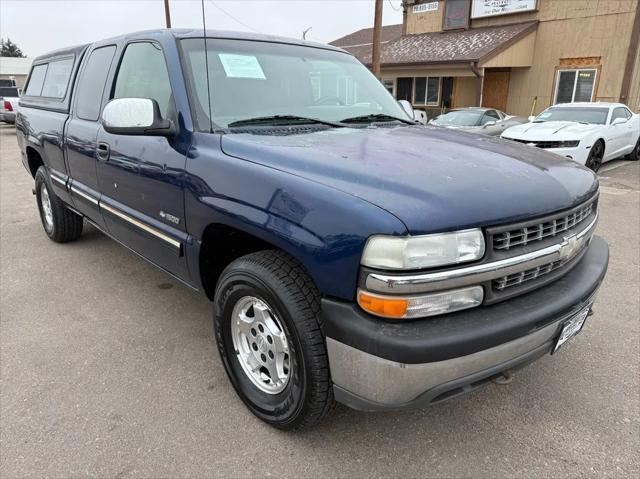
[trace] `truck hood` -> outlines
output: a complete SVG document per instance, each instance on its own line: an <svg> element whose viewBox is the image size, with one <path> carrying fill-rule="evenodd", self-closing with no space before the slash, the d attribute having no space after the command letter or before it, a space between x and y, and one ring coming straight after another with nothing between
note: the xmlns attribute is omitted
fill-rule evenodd
<svg viewBox="0 0 640 479"><path fill-rule="evenodd" d="M512 138L521 140L542 141L548 140L555 141L563 141L580 140L595 131L602 128L602 125L588 124L566 121L547 121L549 122L530 123L514 126L503 132L502 136L506 138Z"/></svg>
<svg viewBox="0 0 640 479"><path fill-rule="evenodd" d="M551 153L495 138L428 126L405 126L392 128L334 129L299 135L273 136L242 133L224 135L220 143L225 154L257 163L303 177L362 199L388 211L404 222L410 234L418 234L500 224L525 219L571 207L591 197L597 190L597 180L591 171Z"/></svg>

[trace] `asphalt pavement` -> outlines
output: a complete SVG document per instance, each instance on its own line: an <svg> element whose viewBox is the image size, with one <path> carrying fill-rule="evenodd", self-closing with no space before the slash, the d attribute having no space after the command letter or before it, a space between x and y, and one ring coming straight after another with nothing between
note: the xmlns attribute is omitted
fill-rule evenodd
<svg viewBox="0 0 640 479"><path fill-rule="evenodd" d="M251 415L234 393L218 357L212 332L212 305L89 226L78 242L61 245L49 241L42 230L32 189L33 181L22 166L13 127L0 123L0 478L44 477L344 477L638 477L640 473L640 163L616 161L603 167L598 233L608 240L612 252L609 272L584 331L554 357L548 356L518 373L510 385L491 385L464 397L422 410L385 414L359 413L341 406L315 430L288 434L267 426Z"/></svg>

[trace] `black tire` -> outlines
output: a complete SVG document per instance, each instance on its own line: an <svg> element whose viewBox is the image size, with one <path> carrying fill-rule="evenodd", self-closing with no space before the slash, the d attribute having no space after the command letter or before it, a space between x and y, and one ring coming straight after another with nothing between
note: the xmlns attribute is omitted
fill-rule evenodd
<svg viewBox="0 0 640 479"><path fill-rule="evenodd" d="M601 167L605 149L604 143L600 140L595 142L590 151L587 159L585 165L595 173L597 173L600 168Z"/></svg>
<svg viewBox="0 0 640 479"><path fill-rule="evenodd" d="M220 355L226 371L236 391L252 413L262 420L280 429L291 430L312 426L328 414L335 404L330 376L325 339L321 328L319 291L300 264L284 252L273 250L268 250L247 255L232 262L223 272L217 284L214 302L214 314L215 334ZM256 298L266 304L279 321L286 336L289 354L288 378L283 390L277 393L267 393L258 388L241 364L232 337L232 324L234 308L248 297Z"/></svg>
<svg viewBox="0 0 640 479"><path fill-rule="evenodd" d="M81 236L83 227L83 218L74 212L68 209L65 205L55 194L51 185L51 181L45 167L41 165L38 169L35 176L35 187L37 203L42 224L46 234L52 240L59 243L74 241ZM43 198L45 191L49 201L51 217L48 220L43 203Z"/></svg>
<svg viewBox="0 0 640 479"><path fill-rule="evenodd" d="M627 157L627 159L632 161L636 161L640 160L640 136L637 141L634 149Z"/></svg>

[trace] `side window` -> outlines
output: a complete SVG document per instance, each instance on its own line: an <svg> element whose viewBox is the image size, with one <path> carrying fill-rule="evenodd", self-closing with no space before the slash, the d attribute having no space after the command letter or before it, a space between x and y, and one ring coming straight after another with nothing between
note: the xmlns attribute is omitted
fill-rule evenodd
<svg viewBox="0 0 640 479"><path fill-rule="evenodd" d="M40 96L42 89L48 66L48 64L41 64L33 67L25 93L25 95L34 96Z"/></svg>
<svg viewBox="0 0 640 479"><path fill-rule="evenodd" d="M483 125L489 122L496 122L500 120L499 116L495 110L488 110L483 116L481 120L481 125Z"/></svg>
<svg viewBox="0 0 640 479"><path fill-rule="evenodd" d="M96 49L92 51L84 69L78 87L76 95L76 114L78 118L93 121L97 121L100 113L100 108L107 76L116 48L115 46L109 46Z"/></svg>
<svg viewBox="0 0 640 479"><path fill-rule="evenodd" d="M114 88L112 98L149 98L157 101L163 118L167 117L172 95L168 72L163 53L160 47L150 42L137 42L128 45L121 61Z"/></svg>
<svg viewBox="0 0 640 479"><path fill-rule="evenodd" d="M613 110L612 116L610 122L611 124L615 119L619 118L622 118L626 120L628 119L626 109L622 107L618 107Z"/></svg>
<svg viewBox="0 0 640 479"><path fill-rule="evenodd" d="M72 57L64 59L50 62L47 69L42 90L40 95L43 97L56 98L60 99L65 97L74 60Z"/></svg>

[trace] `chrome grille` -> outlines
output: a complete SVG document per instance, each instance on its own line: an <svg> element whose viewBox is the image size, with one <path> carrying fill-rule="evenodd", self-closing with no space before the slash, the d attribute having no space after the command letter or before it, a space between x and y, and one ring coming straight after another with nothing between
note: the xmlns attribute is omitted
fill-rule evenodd
<svg viewBox="0 0 640 479"><path fill-rule="evenodd" d="M493 280L492 285L495 290L502 291L509 287L516 286L531 280L541 277L563 266L565 262L560 260L531 269L499 278Z"/></svg>
<svg viewBox="0 0 640 479"><path fill-rule="evenodd" d="M537 223L533 223L522 227L493 234L493 249L497 251L506 250L519 246L525 246L533 242L540 241L546 238L553 237L578 225L591 215L595 207L595 200L587 205L579 208L564 216L558 217Z"/></svg>

